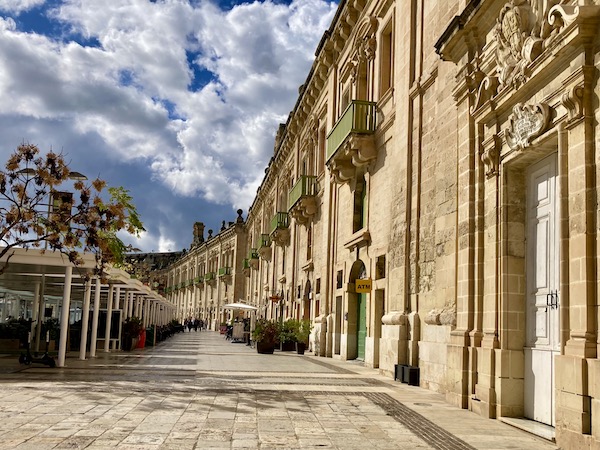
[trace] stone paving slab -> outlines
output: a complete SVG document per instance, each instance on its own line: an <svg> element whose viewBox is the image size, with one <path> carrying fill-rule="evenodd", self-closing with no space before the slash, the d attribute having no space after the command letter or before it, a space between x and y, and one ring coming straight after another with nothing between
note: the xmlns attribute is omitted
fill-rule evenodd
<svg viewBox="0 0 600 450"><path fill-rule="evenodd" d="M214 332L180 333L156 347L127 353L99 353L97 358L84 361L69 357L66 367L52 369L41 366L22 367L0 357L0 448L1 449L179 449L423 449L554 449L553 444L495 420L489 420L447 404L441 395L426 390L397 383L358 363L278 352L273 355L260 355L244 344L233 344Z"/></svg>

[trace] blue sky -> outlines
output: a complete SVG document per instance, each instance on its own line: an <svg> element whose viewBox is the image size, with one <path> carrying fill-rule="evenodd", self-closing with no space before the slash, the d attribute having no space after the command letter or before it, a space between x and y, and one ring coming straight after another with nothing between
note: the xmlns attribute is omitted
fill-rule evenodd
<svg viewBox="0 0 600 450"><path fill-rule="evenodd" d="M73 168L91 178L99 176L112 185L126 187L133 196L147 230L140 240L126 239L144 251L174 251L190 246L194 221L203 221L208 229L219 230L222 220L234 221L238 207L247 212L273 151L274 136L279 123L285 122L311 66L316 46L332 18L337 4L320 0L296 0L289 2L213 2L193 0L0 0L0 147L0 160L5 160L21 141L36 144L42 150L62 151Z"/></svg>

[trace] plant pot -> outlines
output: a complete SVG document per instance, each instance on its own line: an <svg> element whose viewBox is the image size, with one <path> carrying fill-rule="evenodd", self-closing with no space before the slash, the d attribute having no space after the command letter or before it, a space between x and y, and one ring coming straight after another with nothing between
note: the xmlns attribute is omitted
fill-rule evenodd
<svg viewBox="0 0 600 450"><path fill-rule="evenodd" d="M126 351L130 351L136 348L136 347L138 343L139 339L137 336L133 337L129 335L125 335L123 339L123 350Z"/></svg>
<svg viewBox="0 0 600 450"><path fill-rule="evenodd" d="M146 329L142 330L138 337L138 342L135 348L141 349L145 348L146 334Z"/></svg>
<svg viewBox="0 0 600 450"><path fill-rule="evenodd" d="M306 348L306 344L302 342L297 342L296 344L296 348L297 354L302 355L305 353Z"/></svg>
<svg viewBox="0 0 600 450"><path fill-rule="evenodd" d="M273 354L274 352L275 345L273 343L269 343L258 341L256 344L257 353L266 354Z"/></svg>
<svg viewBox="0 0 600 450"><path fill-rule="evenodd" d="M280 350L283 351L294 351L296 348L295 344L297 344L293 341L288 341L284 342L281 342L280 345Z"/></svg>

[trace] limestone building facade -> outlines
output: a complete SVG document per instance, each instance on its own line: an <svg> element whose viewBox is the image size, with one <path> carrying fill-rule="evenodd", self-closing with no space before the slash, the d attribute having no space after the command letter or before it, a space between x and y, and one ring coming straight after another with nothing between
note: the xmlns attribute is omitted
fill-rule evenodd
<svg viewBox="0 0 600 450"><path fill-rule="evenodd" d="M419 369L419 385L445 394L448 402L494 419L524 418L545 425L562 448L600 448L600 394L598 260L599 133L600 5L599 0L342 0L332 23L316 49L315 60L287 122L278 129L274 153L245 223L246 253L239 261L241 298L259 307L259 314L273 318L310 318L315 325L312 348L318 356L361 360L393 377L399 364ZM191 277L180 272L172 281L176 284Z"/></svg>
<svg viewBox="0 0 600 450"><path fill-rule="evenodd" d="M237 301L243 297L244 279L242 264L246 249L246 233L241 210L238 210L238 217L235 222L223 222L218 234L213 235L213 230L208 230L208 237L204 236L204 224L200 222L194 224L193 239L190 249L183 252L179 259L168 266L165 294L177 311L176 318L181 322L190 317L205 320L211 330L218 330L220 324L229 319L228 312L223 306Z"/></svg>

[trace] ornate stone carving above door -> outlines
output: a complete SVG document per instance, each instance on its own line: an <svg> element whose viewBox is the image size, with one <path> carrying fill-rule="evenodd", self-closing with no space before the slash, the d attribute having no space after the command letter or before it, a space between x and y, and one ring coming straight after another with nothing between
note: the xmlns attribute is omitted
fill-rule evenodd
<svg viewBox="0 0 600 450"><path fill-rule="evenodd" d="M513 113L509 117L510 126L505 133L507 143L512 150L522 150L530 145L532 139L542 134L547 128L550 118L550 109L548 105L543 103L532 105L526 105L519 103L513 107Z"/></svg>
<svg viewBox="0 0 600 450"><path fill-rule="evenodd" d="M540 27L537 22L536 12L528 0L512 0L503 7L497 20L495 31L495 38L497 42L496 58L499 82L504 85L509 84L517 87L525 81L526 77L525 69L527 65L540 55L543 49L543 41L539 36Z"/></svg>

